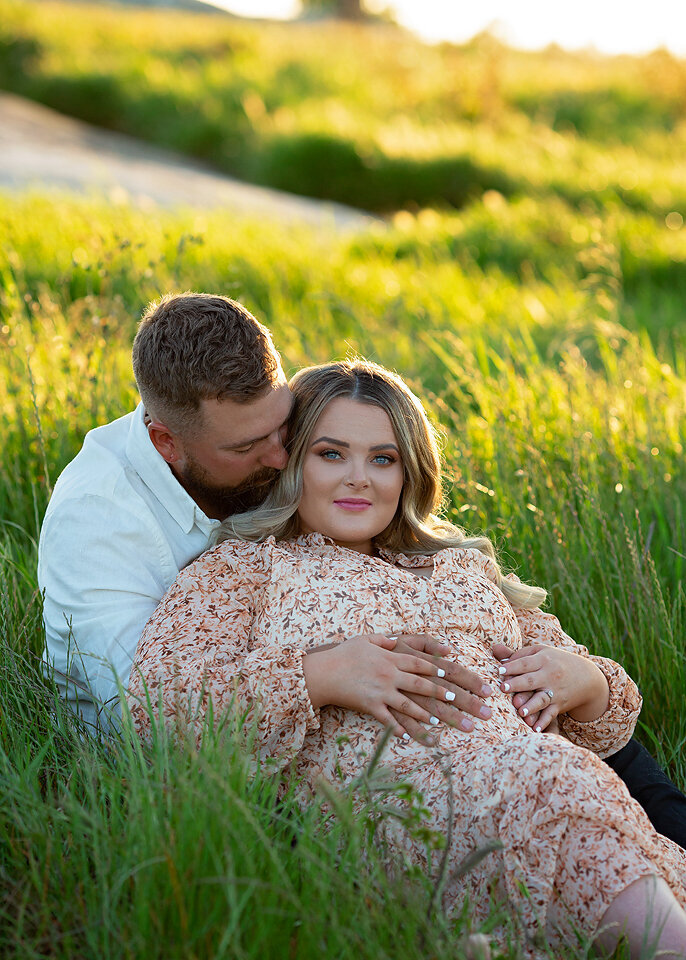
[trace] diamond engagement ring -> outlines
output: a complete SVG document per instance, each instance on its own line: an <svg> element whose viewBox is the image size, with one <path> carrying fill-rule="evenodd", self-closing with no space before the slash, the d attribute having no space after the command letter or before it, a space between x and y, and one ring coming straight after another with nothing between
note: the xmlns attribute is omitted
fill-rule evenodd
<svg viewBox="0 0 686 960"><path fill-rule="evenodd" d="M548 689L544 691L552 702L554 695L554 691L550 689Z"/></svg>

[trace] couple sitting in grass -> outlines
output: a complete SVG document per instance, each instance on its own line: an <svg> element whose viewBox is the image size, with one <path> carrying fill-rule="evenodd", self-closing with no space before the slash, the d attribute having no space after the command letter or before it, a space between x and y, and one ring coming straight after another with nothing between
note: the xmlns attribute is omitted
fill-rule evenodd
<svg viewBox="0 0 686 960"><path fill-rule="evenodd" d="M187 295L165 299L144 318L134 344L134 367L143 402L133 414L93 431L56 486L41 536L40 576L45 592L47 655L67 695L89 720L102 719L120 681L127 689L128 706L139 734L147 737L159 706L170 728L200 737L207 722L237 710L256 732L252 749L296 782L306 804L318 776L347 783L357 776L390 726L383 763L422 792L431 829L444 833L454 865L478 848L494 847L469 874L450 878L447 899L458 911L468 895L475 921L487 918L495 898L519 917L524 955L536 958L541 935L551 947L573 942L578 933L610 949L623 931L637 957L646 936L669 957L686 953L686 871L684 799L631 738L642 701L635 685L618 663L591 655L563 632L557 620L539 609L546 593L502 573L486 538L467 538L460 529L440 520L440 460L432 431L420 403L398 376L368 362L334 363L302 371L287 385L267 331L239 305L220 297ZM433 869L422 846L388 822L387 841L428 872ZM611 765L643 796L657 831Z"/></svg>

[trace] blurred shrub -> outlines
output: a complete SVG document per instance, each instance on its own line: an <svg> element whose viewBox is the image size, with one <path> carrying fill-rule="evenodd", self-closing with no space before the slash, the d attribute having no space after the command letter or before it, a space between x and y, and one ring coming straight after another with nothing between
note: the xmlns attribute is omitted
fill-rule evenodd
<svg viewBox="0 0 686 960"><path fill-rule="evenodd" d="M230 93L224 98L220 110L212 102L200 103L172 91L150 90L142 87L138 96L127 95L126 123L125 127L128 132L143 139L151 139L163 146L218 165L235 172L235 158L241 155L246 141L247 125L245 114L237 98Z"/></svg>
<svg viewBox="0 0 686 960"><path fill-rule="evenodd" d="M386 212L409 206L424 206L441 203L461 207L490 188L508 196L516 191L517 184L501 170L482 166L466 155L419 160L408 157L389 157L376 150L363 155L353 141L322 134L306 134L274 138L263 150L253 171L254 180L295 193L319 197L362 207L373 211Z"/></svg>
<svg viewBox="0 0 686 960"><path fill-rule="evenodd" d="M648 89L643 90L629 89L617 86L587 90L561 89L548 94L533 90L513 96L513 103L529 115L557 130L571 130L584 137L602 140L618 140L631 142L645 135L648 130L667 132L672 131L683 109L683 105L679 100L663 98Z"/></svg>
<svg viewBox="0 0 686 960"><path fill-rule="evenodd" d="M257 181L283 190L351 203L356 202L351 198L360 196L360 186L364 192L364 181L368 169L354 144L341 138L315 133L274 138L262 151L256 163L255 172Z"/></svg>
<svg viewBox="0 0 686 960"><path fill-rule="evenodd" d="M41 46L36 39L29 37L16 36L9 33L0 33L0 84L11 86L15 78L31 71L35 66L41 52Z"/></svg>
<svg viewBox="0 0 686 960"><path fill-rule="evenodd" d="M375 196L385 194L385 200L376 207L387 210L414 204L421 206L443 202L459 208L479 196L485 191L492 189L506 195L514 193L518 185L501 169L482 165L467 155L417 161L407 158L385 158L376 168Z"/></svg>
<svg viewBox="0 0 686 960"><path fill-rule="evenodd" d="M126 130L127 125L125 121L126 99L122 94L119 79L109 74L89 74L81 76L67 75L52 75L48 80L39 78L28 85L27 92L48 106L63 113L78 117L83 120L99 126L120 130Z"/></svg>

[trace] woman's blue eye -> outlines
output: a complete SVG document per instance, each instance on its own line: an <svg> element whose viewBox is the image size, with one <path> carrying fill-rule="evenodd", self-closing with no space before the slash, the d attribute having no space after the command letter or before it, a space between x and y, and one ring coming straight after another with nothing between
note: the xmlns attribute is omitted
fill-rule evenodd
<svg viewBox="0 0 686 960"><path fill-rule="evenodd" d="M393 456L384 454L378 454L373 457L371 462L380 465L388 465L394 463L395 459ZM319 455L322 459L333 460L341 459L342 455L339 451L332 449L325 449L320 452Z"/></svg>

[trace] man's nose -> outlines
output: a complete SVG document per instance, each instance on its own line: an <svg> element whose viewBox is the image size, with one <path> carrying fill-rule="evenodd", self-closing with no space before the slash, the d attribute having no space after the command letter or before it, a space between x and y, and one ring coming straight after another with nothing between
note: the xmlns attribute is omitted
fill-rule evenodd
<svg viewBox="0 0 686 960"><path fill-rule="evenodd" d="M284 446L281 431L276 431L269 438L269 445L260 459L260 463L264 466L281 470L285 467L288 461L288 454Z"/></svg>

